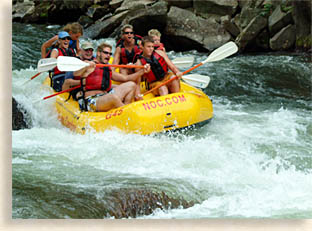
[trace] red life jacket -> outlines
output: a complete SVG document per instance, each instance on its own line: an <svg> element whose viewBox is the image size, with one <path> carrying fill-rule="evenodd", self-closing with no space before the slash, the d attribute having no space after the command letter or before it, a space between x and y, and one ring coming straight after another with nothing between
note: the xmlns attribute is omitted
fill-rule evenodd
<svg viewBox="0 0 312 231"><path fill-rule="evenodd" d="M160 43L156 45L154 43L154 50L164 50L164 44L162 43Z"/></svg>
<svg viewBox="0 0 312 231"><path fill-rule="evenodd" d="M144 65L148 63L151 65L151 71L148 73L144 74L144 76L147 80L150 83L156 81L162 80L164 78L168 71L168 66L164 58L156 52L154 50L151 57L151 59L146 58L141 55L139 56L141 61L142 65Z"/></svg>
<svg viewBox="0 0 312 231"><path fill-rule="evenodd" d="M139 41L143 40L142 39L142 37L138 35L136 35L134 36L135 44L134 48L133 48L130 53L125 47L124 45L124 41L125 40L121 39L116 43L116 47L120 47L121 49L121 55L119 64L127 64L133 61L135 54L139 53L141 50L139 46Z"/></svg>
<svg viewBox="0 0 312 231"><path fill-rule="evenodd" d="M70 48L66 49L62 48L57 48L58 50L58 56L69 56L76 57L76 53L75 53L74 49ZM65 72L61 72L56 66L53 70L53 75L57 75L62 73L66 73Z"/></svg>
<svg viewBox="0 0 312 231"><path fill-rule="evenodd" d="M104 67L102 68L96 67L94 71L86 77L85 89L86 91L95 90L102 90L107 91L107 92L111 90L112 83L111 79L112 75L112 72L110 67Z"/></svg>
<svg viewBox="0 0 312 231"><path fill-rule="evenodd" d="M139 52L135 54L133 59L132 63L136 63L137 60L141 58L139 57L142 56L143 52L141 49Z"/></svg>

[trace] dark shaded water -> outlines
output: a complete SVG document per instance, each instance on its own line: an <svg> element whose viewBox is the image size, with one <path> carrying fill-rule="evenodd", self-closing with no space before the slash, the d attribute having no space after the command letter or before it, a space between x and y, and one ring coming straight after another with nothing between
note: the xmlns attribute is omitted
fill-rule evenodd
<svg viewBox="0 0 312 231"><path fill-rule="evenodd" d="M158 193L164 192L172 198L182 198L187 201L196 201L195 205L187 209L154 210L154 214L140 218L195 218L232 217L311 218L312 214L312 175L311 70L312 66L305 55L241 55L213 63L208 63L193 72L211 76L211 83L204 91L213 99L215 117L210 124L192 131L171 135L160 135L144 136L122 133L118 131L107 131L103 133L81 135L72 133L58 122L52 100L35 104L36 99L50 94L49 90L41 86L44 75L38 77L25 86L21 84L36 73L35 68L40 57L40 47L43 41L53 36L59 28L34 25L13 24L13 64L12 95L29 111L33 128L12 132L12 142L13 218L100 218L107 217L105 210L111 200L111 192L138 189L146 189ZM207 54L192 51L180 53L169 52L170 58L185 55L195 55L196 64L206 59ZM114 44L113 39L103 39L95 43L105 41Z"/></svg>

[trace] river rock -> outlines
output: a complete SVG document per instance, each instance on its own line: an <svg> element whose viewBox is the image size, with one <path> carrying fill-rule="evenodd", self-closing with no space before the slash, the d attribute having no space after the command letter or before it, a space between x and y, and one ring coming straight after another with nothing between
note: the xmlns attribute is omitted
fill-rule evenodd
<svg viewBox="0 0 312 231"><path fill-rule="evenodd" d="M256 40L255 42L256 48L260 48L262 50L269 50L270 48L269 42L270 40L270 35L268 29L264 29L266 30L261 31L257 37L256 36Z"/></svg>
<svg viewBox="0 0 312 231"><path fill-rule="evenodd" d="M245 6L242 10L237 19L238 20L237 24L241 30L242 30L247 27L247 26L251 21L253 19L261 12L261 9Z"/></svg>
<svg viewBox="0 0 312 231"><path fill-rule="evenodd" d="M192 8L193 6L193 0L185 0L181 1L173 0L166 0L167 3L168 1L168 5L169 7L174 6L184 9L188 8Z"/></svg>
<svg viewBox="0 0 312 231"><path fill-rule="evenodd" d="M269 30L271 34L272 35L276 34L279 31L286 26L291 23L293 23L291 11L287 12L282 12L280 5L276 7L272 14L273 15L270 15L268 22Z"/></svg>
<svg viewBox="0 0 312 231"><path fill-rule="evenodd" d="M205 15L210 14L214 14L223 16L224 15L233 15L238 5L238 1L236 0L194 0L193 3L193 7L195 12L205 17L206 19Z"/></svg>
<svg viewBox="0 0 312 231"><path fill-rule="evenodd" d="M227 16L222 16L220 20L221 20L221 24L225 30L226 30L231 33L234 37L237 37L240 32L239 28L235 25L234 21L232 20L231 19L229 15L225 15Z"/></svg>
<svg viewBox="0 0 312 231"><path fill-rule="evenodd" d="M311 1L292 1L292 5L293 9L292 14L295 24L296 28L296 49L302 49L307 50L311 49L312 44L311 29L311 22L312 12Z"/></svg>
<svg viewBox="0 0 312 231"><path fill-rule="evenodd" d="M270 47L271 49L276 51L279 50L287 50L291 48L295 43L296 37L296 33L295 35L296 30L294 25L288 25L279 32L271 39L270 40Z"/></svg>
<svg viewBox="0 0 312 231"><path fill-rule="evenodd" d="M106 15L106 14L110 13L111 10L110 9L108 5L100 6L102 5L93 5L89 7L86 13L87 16L94 20L94 21L99 19Z"/></svg>
<svg viewBox="0 0 312 231"><path fill-rule="evenodd" d="M135 218L139 216L152 214L156 209L161 209L161 210L178 208L180 207L184 208L188 208L194 205L194 202L188 202L181 198L177 199L170 197L164 192L159 193L148 190L127 189L125 190L120 190L112 192L108 195L109 199L105 206L107 210L107 214L117 219L124 218Z"/></svg>
<svg viewBox="0 0 312 231"><path fill-rule="evenodd" d="M241 9L246 8L258 8L264 3L263 0L238 0L238 4ZM268 2L267 0L264 2Z"/></svg>
<svg viewBox="0 0 312 231"><path fill-rule="evenodd" d="M172 6L167 16L167 24L164 32L167 36L171 36L173 46L175 50L190 50L188 49L208 50L210 51L220 46L229 41L231 37L229 33L219 24L213 20L208 20L197 16L193 13L187 10L182 9Z"/></svg>
<svg viewBox="0 0 312 231"><path fill-rule="evenodd" d="M145 10L139 9L141 8L130 10L129 11L129 12L123 21L119 28L116 29L114 35L120 35L120 30L122 26L126 24L130 24L133 25L136 34L138 34L142 36L146 35L150 29L155 28L159 29L161 32L164 27L166 23L167 14L168 8L168 3L164 1L160 1L153 4L152 5L148 4L147 5L148 1L144 1L144 6L142 5L140 6L145 8L143 9Z"/></svg>
<svg viewBox="0 0 312 231"><path fill-rule="evenodd" d="M29 128L28 124L25 121L25 116L24 116L26 113L25 109L23 109L21 105L13 98L12 99L12 130L18 130L22 129Z"/></svg>
<svg viewBox="0 0 312 231"><path fill-rule="evenodd" d="M273 0L186 0L182 1L170 0L95 0L76 1L68 0L51 1L29 0L13 0L12 18L14 22L31 23L50 23L63 25L67 23L77 21L89 28L84 28L84 36L94 39L99 39L105 37L119 37L121 26L127 23L132 24L137 34L144 35L152 28L158 29L162 34L162 41L168 50L182 51L195 49L199 51L211 50L227 42L232 36L240 47L240 52L251 47L246 45L256 43L262 47L267 47L267 41L265 27L269 28L271 38L283 28L294 21L296 28L296 48L311 49L312 40L311 33L311 1L295 1ZM268 21L259 16L269 17ZM261 39L256 36L261 32ZM290 14L290 4L293 8ZM286 9L289 13L282 12ZM262 40L266 43L261 45Z"/></svg>
<svg viewBox="0 0 312 231"><path fill-rule="evenodd" d="M126 16L128 12L129 11L125 11L110 17L104 20L103 19L99 20L94 24L84 30L84 36L88 38L97 39L105 37L109 37L114 30L122 21Z"/></svg>
<svg viewBox="0 0 312 231"><path fill-rule="evenodd" d="M33 14L35 10L35 6L34 2L25 2L19 3L21 2L16 2L16 4L13 4L12 11L12 20L16 22L24 21L23 20L23 18L27 15L31 15Z"/></svg>
<svg viewBox="0 0 312 231"><path fill-rule="evenodd" d="M154 0L139 0L135 1L131 0L124 0L122 4L119 8L116 9L115 13L118 13L123 11L132 10L136 11L141 9L141 11L147 7L145 6L151 5L156 1Z"/></svg>
<svg viewBox="0 0 312 231"><path fill-rule="evenodd" d="M248 44L250 42L255 39L258 34L267 26L267 18L260 15L259 15L252 19L251 21L248 25L239 35L235 40L236 44L238 44L240 51L244 50Z"/></svg>
<svg viewBox="0 0 312 231"><path fill-rule="evenodd" d="M116 8L120 7L123 2L123 0L112 0L108 2L110 3L109 4L111 7L116 9Z"/></svg>

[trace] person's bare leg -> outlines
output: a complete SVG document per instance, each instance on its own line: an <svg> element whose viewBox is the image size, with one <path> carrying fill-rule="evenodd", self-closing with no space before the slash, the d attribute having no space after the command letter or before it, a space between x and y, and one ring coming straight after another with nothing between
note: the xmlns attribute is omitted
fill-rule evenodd
<svg viewBox="0 0 312 231"><path fill-rule="evenodd" d="M113 94L107 94L103 96L102 96L97 99L96 106L96 110L100 112L104 112L114 108L116 108L120 107L124 105L121 101L119 97Z"/></svg>
<svg viewBox="0 0 312 231"><path fill-rule="evenodd" d="M137 79L135 83L136 84L135 89L134 95L135 97L136 102L137 100L141 100L143 99L141 95L141 89L140 91L141 85L140 87L141 83L141 77L137 78Z"/></svg>
<svg viewBox="0 0 312 231"><path fill-rule="evenodd" d="M165 85L161 87L158 89L158 91L160 96L167 95L169 93L168 90L167 86Z"/></svg>
<svg viewBox="0 0 312 231"><path fill-rule="evenodd" d="M123 83L118 86L115 88L114 89L115 92L114 92L124 104L128 104L132 102L136 88L136 84L134 82L130 81L129 82Z"/></svg>
<svg viewBox="0 0 312 231"><path fill-rule="evenodd" d="M180 81L177 79L173 80L169 85L168 84L169 92L172 93L180 92Z"/></svg>

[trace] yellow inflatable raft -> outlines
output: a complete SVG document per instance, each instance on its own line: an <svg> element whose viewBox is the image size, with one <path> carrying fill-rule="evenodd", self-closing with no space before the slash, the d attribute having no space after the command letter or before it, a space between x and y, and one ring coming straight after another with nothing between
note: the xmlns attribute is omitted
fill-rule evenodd
<svg viewBox="0 0 312 231"><path fill-rule="evenodd" d="M213 116L213 108L212 103L208 96L200 90L189 85L181 81L181 92L162 96L156 97L151 93L146 95L143 100L132 103L119 108L113 109L107 112L85 112L80 110L78 102L73 100L72 96L68 101L69 93L64 93L60 95L56 96L56 100L55 104L58 113L58 117L62 124L74 131L80 133L84 133L87 131L103 132L107 129L117 128L127 133L136 133L144 135L183 128L198 124L202 124L210 121ZM144 85L142 82L141 92L145 92ZM49 78L47 78L45 84L49 84Z"/></svg>

